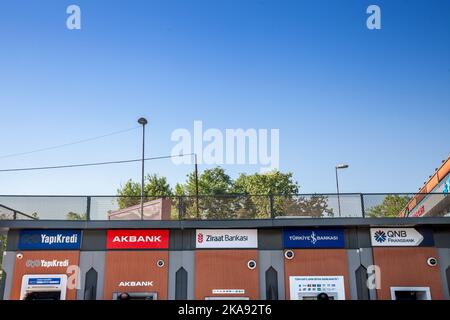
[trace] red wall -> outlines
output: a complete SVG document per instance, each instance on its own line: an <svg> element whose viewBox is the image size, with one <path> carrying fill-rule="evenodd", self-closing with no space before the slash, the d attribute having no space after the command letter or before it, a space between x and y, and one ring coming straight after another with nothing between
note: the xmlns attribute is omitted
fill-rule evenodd
<svg viewBox="0 0 450 320"><path fill-rule="evenodd" d="M258 266L258 250L205 250L195 252L195 299L199 300L203 300L207 297L212 297L217 296L226 297L241 296L248 297L253 300L259 298L259 290L258 267L251 271L247 266L248 260L255 260ZM233 294L212 294L212 289L244 289L246 293L237 295Z"/></svg>
<svg viewBox="0 0 450 320"><path fill-rule="evenodd" d="M285 259L285 294L286 300L290 300L290 293L289 276L344 276L345 292L346 299L350 299L350 294L348 270L348 262L347 251L344 249L295 249L294 252L294 258L291 260Z"/></svg>
<svg viewBox="0 0 450 320"><path fill-rule="evenodd" d="M436 248L415 248L373 248L374 264L379 266L381 275L381 289L377 290L377 298L380 300L391 300L390 287L430 287L431 294L431 298L435 300L444 298L441 286L441 280L439 266L432 267L428 266L427 261L429 257L439 258Z"/></svg>
<svg viewBox="0 0 450 320"><path fill-rule="evenodd" d="M67 267L27 267L26 262L29 260L54 260L63 261L67 259L69 260L69 265L79 265L79 251L21 251L23 256L21 259L15 258L13 282L11 294L11 299L16 300L20 299L22 279L24 275L39 274L65 274L69 277L72 275L67 273ZM66 300L76 300L76 289L67 289L66 294ZM68 279L68 286L70 281Z"/></svg>

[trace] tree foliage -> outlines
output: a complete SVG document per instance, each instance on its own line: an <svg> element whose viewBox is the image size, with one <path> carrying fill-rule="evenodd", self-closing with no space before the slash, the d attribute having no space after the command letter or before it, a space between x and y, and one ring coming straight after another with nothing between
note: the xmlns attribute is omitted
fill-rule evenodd
<svg viewBox="0 0 450 320"><path fill-rule="evenodd" d="M307 197L297 195L300 187L293 177L292 173L285 173L275 170L267 173L241 174L234 180L220 167L213 167L198 174L198 198L196 190L196 177L194 172L187 175L185 183L177 183L172 191L165 177L159 177L155 175L147 175L145 189L146 200L153 196L160 197L174 195L178 198L173 203L172 213L175 218L180 210L185 218L215 219L254 218L269 218L273 215L299 215L319 217L333 215L332 210L328 208L327 197L318 195ZM118 190L118 202L121 209L140 203L140 183L130 180Z"/></svg>
<svg viewBox="0 0 450 320"><path fill-rule="evenodd" d="M66 219L69 220L87 220L87 214L85 213L81 214L74 212L70 212L66 215Z"/></svg>
<svg viewBox="0 0 450 320"><path fill-rule="evenodd" d="M0 234L0 272L2 272L2 266L3 254L6 250L6 243L7 239L6 235L4 235ZM0 281L2 277L2 273L0 273Z"/></svg>
<svg viewBox="0 0 450 320"><path fill-rule="evenodd" d="M157 198L171 196L172 192L171 188L167 181L166 177L160 177L154 173L153 175L147 174L144 179L144 201L148 201ZM117 190L118 197L117 201L120 209L126 208L140 203L141 189L141 182L136 182L131 179L129 179L126 183Z"/></svg>
<svg viewBox="0 0 450 320"><path fill-rule="evenodd" d="M387 195L384 199L382 203L371 208L367 212L368 217L398 217L400 213L405 207L410 199L411 198L407 196L395 195Z"/></svg>

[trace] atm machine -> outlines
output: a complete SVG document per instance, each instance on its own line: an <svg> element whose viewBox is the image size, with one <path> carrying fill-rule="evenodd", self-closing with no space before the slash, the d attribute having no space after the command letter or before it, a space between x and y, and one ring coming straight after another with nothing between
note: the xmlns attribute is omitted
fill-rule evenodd
<svg viewBox="0 0 450 320"><path fill-rule="evenodd" d="M113 300L157 300L157 293L155 292L114 292L113 295Z"/></svg>
<svg viewBox="0 0 450 320"><path fill-rule="evenodd" d="M430 288L428 287L391 287L391 299L394 300L431 300L431 295Z"/></svg>
<svg viewBox="0 0 450 320"><path fill-rule="evenodd" d="M67 280L67 274L37 274L35 275L24 275L22 279L21 289L20 296L20 300L66 300Z"/></svg>

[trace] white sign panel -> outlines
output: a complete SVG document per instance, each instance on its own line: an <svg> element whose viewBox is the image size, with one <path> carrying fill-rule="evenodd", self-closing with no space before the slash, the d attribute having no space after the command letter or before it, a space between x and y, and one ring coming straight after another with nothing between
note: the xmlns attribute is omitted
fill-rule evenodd
<svg viewBox="0 0 450 320"><path fill-rule="evenodd" d="M372 246L384 246L382 247L391 246L419 246L424 239L423 235L413 228L370 228L371 236L371 240Z"/></svg>
<svg viewBox="0 0 450 320"><path fill-rule="evenodd" d="M289 276L290 292L290 300L317 300L317 296L321 293L326 293L329 297L330 300L345 300L345 293L344 276Z"/></svg>
<svg viewBox="0 0 450 320"><path fill-rule="evenodd" d="M196 248L257 248L258 242L257 229L197 229L196 232Z"/></svg>
<svg viewBox="0 0 450 320"><path fill-rule="evenodd" d="M243 289L213 289L212 292L214 294L245 294L245 290Z"/></svg>

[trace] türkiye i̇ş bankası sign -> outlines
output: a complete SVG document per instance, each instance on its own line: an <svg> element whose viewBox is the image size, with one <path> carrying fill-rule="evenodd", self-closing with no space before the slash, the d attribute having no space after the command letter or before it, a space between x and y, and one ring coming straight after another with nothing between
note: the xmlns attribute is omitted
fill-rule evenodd
<svg viewBox="0 0 450 320"><path fill-rule="evenodd" d="M258 244L258 238L257 229L197 229L196 232L196 248L257 248Z"/></svg>
<svg viewBox="0 0 450 320"><path fill-rule="evenodd" d="M343 229L287 229L283 231L283 238L284 248L344 248L345 244L344 233Z"/></svg>

